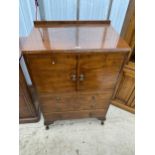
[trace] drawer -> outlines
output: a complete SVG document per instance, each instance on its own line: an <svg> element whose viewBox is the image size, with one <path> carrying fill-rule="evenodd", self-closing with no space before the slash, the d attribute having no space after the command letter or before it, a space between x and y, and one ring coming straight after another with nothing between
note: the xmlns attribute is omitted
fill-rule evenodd
<svg viewBox="0 0 155 155"><path fill-rule="evenodd" d="M85 94L79 93L75 94L63 95L62 94L56 95L51 95L41 96L40 98L41 102L41 106L43 113L58 112L69 111L73 111L98 109L107 109L109 104L109 103L112 93L111 91L107 91L100 94Z"/></svg>
<svg viewBox="0 0 155 155"><path fill-rule="evenodd" d="M59 120L68 119L72 119L87 118L91 117L94 118L104 118L106 114L107 110L103 109L99 109L101 110L87 110L77 111L61 112L55 112L47 114L43 114L45 121L50 121Z"/></svg>

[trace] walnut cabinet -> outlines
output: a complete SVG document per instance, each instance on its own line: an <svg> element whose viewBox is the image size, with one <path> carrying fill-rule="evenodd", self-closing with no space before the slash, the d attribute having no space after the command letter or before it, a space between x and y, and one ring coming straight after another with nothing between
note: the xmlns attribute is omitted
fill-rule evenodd
<svg viewBox="0 0 155 155"><path fill-rule="evenodd" d="M110 24L110 21L102 21L95 22L84 21L80 22L67 21L54 22L48 21L50 22L35 22L35 27L28 39L23 49L23 53L31 79L37 91L40 103L41 110L44 117L44 121L47 126L56 120L67 119L71 119L91 117L95 117L101 119L102 123L105 118L116 84L122 70L124 64L127 59L130 49L126 43L115 31Z"/></svg>

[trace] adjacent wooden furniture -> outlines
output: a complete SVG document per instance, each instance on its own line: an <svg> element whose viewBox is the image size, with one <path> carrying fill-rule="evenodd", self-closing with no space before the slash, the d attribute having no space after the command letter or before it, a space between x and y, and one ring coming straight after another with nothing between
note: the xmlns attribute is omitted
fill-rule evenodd
<svg viewBox="0 0 155 155"><path fill-rule="evenodd" d="M135 113L135 66L135 43L135 0L130 0L126 15L122 29L121 34L121 35L124 39L129 45L131 47L131 51L128 58L127 65L123 68L123 72L122 76L119 80L118 84L116 88L115 93L113 96L112 104L116 106L126 110L130 112Z"/></svg>
<svg viewBox="0 0 155 155"><path fill-rule="evenodd" d="M126 110L130 112L135 113L135 68L134 63L130 62L126 65L125 66L123 70L123 75L122 75L120 83L117 85L119 85L116 92L115 93L114 98L113 96L112 104L116 106Z"/></svg>
<svg viewBox="0 0 155 155"><path fill-rule="evenodd" d="M47 129L49 124L56 120L67 119L72 119L90 117L96 117L102 120L102 125L105 118L116 84L118 78L122 70L124 64L127 59L130 49L124 40L118 35L110 24L110 21L40 21L34 22L35 28L28 38L23 47L22 50L33 84L35 87L39 96L41 109L45 120L44 122Z"/></svg>
<svg viewBox="0 0 155 155"><path fill-rule="evenodd" d="M130 0L129 3L125 18L122 29L121 34L121 35L126 42L128 43L131 48L131 51L129 55L129 59L127 60L132 61L134 61L135 57L135 0Z"/></svg>
<svg viewBox="0 0 155 155"><path fill-rule="evenodd" d="M35 105L36 98L34 96L32 97L33 92L33 88L31 88L31 92L27 85L20 65L19 66L19 122L22 123L28 123L35 122L39 121L40 117L39 109L37 105Z"/></svg>

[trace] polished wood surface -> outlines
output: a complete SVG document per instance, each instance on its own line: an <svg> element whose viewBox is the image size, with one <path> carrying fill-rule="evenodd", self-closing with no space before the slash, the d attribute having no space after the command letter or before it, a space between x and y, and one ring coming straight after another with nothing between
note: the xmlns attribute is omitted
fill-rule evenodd
<svg viewBox="0 0 155 155"><path fill-rule="evenodd" d="M58 93L56 92L62 93L68 91L66 92L71 92L75 90L75 86L76 82L72 80L72 76L76 74L76 57L75 55L61 54L53 55L49 53L50 54L42 54L36 55L38 54L31 55L27 55L26 54L25 59L28 65L29 70L31 74L31 79L33 80L38 92L41 93Z"/></svg>
<svg viewBox="0 0 155 155"><path fill-rule="evenodd" d="M126 55L117 53L114 54L104 53L101 54L89 54L81 55L80 58L80 73L79 78L82 74L84 78L84 80L80 80L79 89L82 92L92 91L94 92L103 91L109 89L114 89L118 74L120 70L122 64Z"/></svg>
<svg viewBox="0 0 155 155"><path fill-rule="evenodd" d="M96 24L94 25L101 24L109 24L112 22L109 20L86 20L80 21L82 20L75 20L73 21L69 20L61 21L57 21L51 20L53 21L34 21L34 26L39 28L42 27L46 27L57 26L61 27L67 25L67 26L78 25L84 24L89 26L91 23L91 25Z"/></svg>
<svg viewBox="0 0 155 155"><path fill-rule="evenodd" d="M53 24L50 22L51 26L47 27L35 27L25 42L23 48L22 46L22 51L30 53L34 52L44 52L49 51L54 52L58 52L63 50L63 52L81 52L85 51L90 52L120 52L124 51L125 52L130 51L130 47L128 45L119 35L110 24L104 23L98 24L100 23L94 24L96 23L90 24L81 22L81 25L79 20L79 25L73 24L70 27L70 24L63 24L63 20Z"/></svg>
<svg viewBox="0 0 155 155"><path fill-rule="evenodd" d="M23 50L23 55L29 71L31 79L37 91L40 101L41 110L42 110L46 126L56 120L63 119L81 118L88 117L96 117L104 120L110 103L110 100L115 89L117 80L127 59L130 49L123 39L122 40L109 23L80 23L68 23L55 22L52 26L52 21L47 24L48 25L35 28L28 38ZM39 30L43 31L44 37L41 38ZM29 41L33 38L34 42ZM46 25L46 22L42 23Z"/></svg>
<svg viewBox="0 0 155 155"><path fill-rule="evenodd" d="M119 74L127 56L127 54L113 53L98 53L88 54L84 53L79 55L75 53L71 54L58 53L53 56L52 54L30 54L26 53L24 56L34 85L35 85L40 98L41 107L45 120L45 124L47 124L47 116L54 116L54 118L51 117L52 121L59 119L59 117L55 117L61 115L63 119L64 118L62 114L56 115L52 113L59 112L65 112L73 111L77 112L83 110L93 110L102 109L107 110L109 106L110 100L112 96ZM106 118L103 114L99 117ZM71 114L69 118L73 118ZM80 76L83 75L83 78Z"/></svg>
<svg viewBox="0 0 155 155"><path fill-rule="evenodd" d="M112 103L117 106L133 113L135 112L135 70L134 63L130 62L129 62L127 66L126 64L123 70L123 74L121 78L120 82L115 95L113 98Z"/></svg>
<svg viewBox="0 0 155 155"><path fill-rule="evenodd" d="M31 93L26 83L25 78L22 71L21 67L19 65L19 122L22 123L28 123L35 122L39 121L40 117L39 113L38 112L39 109L38 108L34 103L34 98L33 98Z"/></svg>
<svg viewBox="0 0 155 155"><path fill-rule="evenodd" d="M57 93L72 92L76 90L80 90L81 92L94 91L92 92L101 91L107 89L114 89L115 84L117 80L117 76L126 55L118 53L118 54L101 53L95 54L80 54L80 56L77 54L71 55L67 54L59 53L55 55L48 53L50 54L26 54L25 59L27 63L33 80L39 93ZM82 81L81 76L84 76ZM78 57L80 59L75 59Z"/></svg>

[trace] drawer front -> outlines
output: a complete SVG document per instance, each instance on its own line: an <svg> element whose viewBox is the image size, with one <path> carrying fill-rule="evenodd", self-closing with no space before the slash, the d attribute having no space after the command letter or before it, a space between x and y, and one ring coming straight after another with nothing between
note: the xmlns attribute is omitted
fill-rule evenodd
<svg viewBox="0 0 155 155"><path fill-rule="evenodd" d="M78 111L62 112L55 112L48 114L43 114L45 121L50 121L59 120L68 119L72 119L87 118L91 117L98 118L104 118L106 114L107 110L103 109L99 109L101 110L86 110Z"/></svg>
<svg viewBox="0 0 155 155"><path fill-rule="evenodd" d="M57 95L45 96L40 97L41 102L41 106L43 113L58 112L71 111L88 110L103 109L107 109L109 105L109 101L112 95L112 90L104 92L101 94L84 94L80 93L67 95L60 95L62 94Z"/></svg>
<svg viewBox="0 0 155 155"><path fill-rule="evenodd" d="M102 54L82 55L80 58L80 62L79 81L79 90L83 92L92 91L102 91L108 89L114 89L117 79L118 76L122 65L125 57L124 56L126 55L118 54L114 54L104 53L106 54ZM81 79L81 75L83 76Z"/></svg>
<svg viewBox="0 0 155 155"><path fill-rule="evenodd" d="M76 74L76 58L74 55L64 54L58 54L54 55L50 54L41 54L39 55L27 55L26 58L31 77L36 88L39 93L54 93L58 92L59 93L68 91L66 92L71 92L75 91L76 87L76 81L72 79L72 76Z"/></svg>

